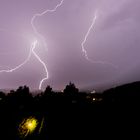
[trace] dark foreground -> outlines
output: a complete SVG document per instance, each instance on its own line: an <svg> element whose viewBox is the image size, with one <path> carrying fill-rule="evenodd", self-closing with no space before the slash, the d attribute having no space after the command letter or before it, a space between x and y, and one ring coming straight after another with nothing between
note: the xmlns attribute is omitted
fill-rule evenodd
<svg viewBox="0 0 140 140"><path fill-rule="evenodd" d="M92 139L126 139L132 137L132 139L138 139L140 132L140 114L139 116L140 108L140 83L136 82L131 84L125 85L105 91L101 94L96 93L96 94L83 93L79 92L77 88L72 84L67 85L64 92L53 92L49 85L44 92L34 97L29 93L29 88L25 86L20 88L15 91L12 91L8 94L0 93L0 140L15 140L26 139L41 140L72 139L83 139L87 140ZM35 121L31 121L32 124L25 123L31 120L35 119L36 123L34 130L32 131L32 127L35 123Z"/></svg>

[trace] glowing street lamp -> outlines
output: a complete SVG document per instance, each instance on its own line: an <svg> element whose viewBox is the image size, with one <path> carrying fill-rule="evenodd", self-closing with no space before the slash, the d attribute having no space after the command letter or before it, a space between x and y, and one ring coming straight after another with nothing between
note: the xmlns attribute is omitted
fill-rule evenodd
<svg viewBox="0 0 140 140"><path fill-rule="evenodd" d="M34 132L38 124L38 123L37 119L36 119L32 117L31 117L27 119L22 120L24 121L19 125L19 132L22 137L25 137L30 134Z"/></svg>
<svg viewBox="0 0 140 140"><path fill-rule="evenodd" d="M33 118L28 120L27 119L26 125L27 129L31 132L33 132L37 126L37 120Z"/></svg>

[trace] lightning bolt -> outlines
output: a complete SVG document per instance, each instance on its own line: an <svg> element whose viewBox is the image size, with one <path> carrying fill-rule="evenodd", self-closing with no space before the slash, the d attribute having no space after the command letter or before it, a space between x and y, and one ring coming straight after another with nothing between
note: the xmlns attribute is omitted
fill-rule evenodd
<svg viewBox="0 0 140 140"><path fill-rule="evenodd" d="M25 61L14 68L6 70L0 70L0 73L12 73L12 72L17 70L19 69L27 63L30 59L32 54L35 56L40 63L44 67L46 75L45 76L40 82L39 85L39 89L41 90L43 82L49 78L49 75L47 67L45 63L39 56L36 52L35 50L37 46L39 43L36 39L35 41L33 41L31 46L30 49L28 57L25 59ZM58 8L63 4L64 0L61 0L59 4L57 4L54 8L50 10L46 10L41 13L38 13L34 15L33 16L31 19L31 25L34 32L38 37L42 38L42 40L44 44L44 46L47 46L44 38L37 30L34 24L35 19L38 17L40 17L44 15L44 14L51 13L55 12L57 9ZM1 28L0 31L2 30Z"/></svg>
<svg viewBox="0 0 140 140"><path fill-rule="evenodd" d="M61 0L59 4L56 5L54 9L48 10L48 9L42 12L43 13L38 13L33 16L31 20L31 24L34 31L38 36L42 36L37 30L34 24L35 19L38 17L40 17L48 13L52 13L56 11L58 7L59 9L60 5L61 7L62 5L64 1L65 0Z"/></svg>
<svg viewBox="0 0 140 140"><path fill-rule="evenodd" d="M38 43L37 39L36 41L33 42L33 46L31 50L34 55L43 66L45 70L46 74L45 78L44 78L40 81L39 88L41 91L42 84L44 81L45 80L49 79L48 78L48 72L47 67L44 61L42 61L40 57L39 57L35 51L35 49Z"/></svg>
<svg viewBox="0 0 140 140"><path fill-rule="evenodd" d="M38 40L36 40L32 42L29 53L27 57L24 62L20 64L14 68L6 70L0 70L0 73L5 73L3 72L10 73L19 69L25 65L29 60L30 60L32 53L44 68L46 74L45 74L44 78L40 81L39 86L40 91L42 88L42 86L43 82L49 78L49 73L47 67L47 65L45 63L40 57L35 50L38 45L39 47L39 43ZM45 47L46 49L47 47L47 45L45 39L37 30L34 24L35 19L42 16L48 13L52 13L56 11L64 2L64 0L61 0L60 3L57 4L54 8L50 10L46 10L41 13L38 13L34 14L32 18L31 19L30 23L34 33L35 33L37 37L41 38L41 40L42 40ZM115 68L117 68L116 66L111 63L103 61L94 61L89 58L87 52L85 48L85 44L87 41L88 37L90 34L90 33L94 26L97 18L97 13L96 11L92 22L92 23L89 28L87 32L81 45L82 47L82 52L83 52L86 59L91 62L94 63L106 64L110 65ZM0 29L1 32L3 30L1 29Z"/></svg>
<svg viewBox="0 0 140 140"><path fill-rule="evenodd" d="M85 45L90 34L95 25L97 18L97 11L96 11L91 24L84 38L84 39L81 44L82 48L82 51L86 59L87 60L92 63L102 64L106 64L111 66L116 69L117 69L119 68L115 65L111 63L104 61L95 61L89 58L88 55L88 54L85 48Z"/></svg>
<svg viewBox="0 0 140 140"><path fill-rule="evenodd" d="M64 0L61 0L59 4L57 4L54 8L50 10L46 10L41 13L36 13L31 19L31 25L35 34L43 39L43 42L46 47L47 45L45 41L44 38L37 30L34 24L35 19L38 17L40 17L48 13L52 13L56 11L57 9L58 8L63 4ZM34 42L34 46L32 50L32 52L34 55L43 66L45 70L46 74L46 76L41 80L39 85L39 89L41 89L43 82L49 78L49 73L46 65L44 61L42 60L41 59L37 54L35 51L35 47L36 47L37 42L38 41Z"/></svg>

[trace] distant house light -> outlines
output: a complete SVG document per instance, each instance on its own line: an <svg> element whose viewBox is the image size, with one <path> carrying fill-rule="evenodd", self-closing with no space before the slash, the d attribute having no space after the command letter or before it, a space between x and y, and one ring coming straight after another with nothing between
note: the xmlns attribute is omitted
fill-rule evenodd
<svg viewBox="0 0 140 140"><path fill-rule="evenodd" d="M91 91L92 94L95 94L96 92L96 90Z"/></svg>

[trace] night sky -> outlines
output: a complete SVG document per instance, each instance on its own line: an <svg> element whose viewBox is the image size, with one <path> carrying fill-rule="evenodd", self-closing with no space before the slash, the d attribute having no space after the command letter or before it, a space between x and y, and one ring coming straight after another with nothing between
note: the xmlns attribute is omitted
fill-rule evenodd
<svg viewBox="0 0 140 140"><path fill-rule="evenodd" d="M39 83L44 77L46 73L43 66L32 53L30 60L24 65L18 69L12 72L1 72L4 70L12 69L24 62L29 54L31 45L35 39L39 44L35 50L36 53L46 65L48 70L49 76L48 80L45 80L42 85L43 90L47 85L51 85L55 89L63 89L65 85L71 81L75 83L79 89L88 89L93 88L102 89L126 83L140 80L140 54L140 16L139 12L140 6L140 0L64 0L63 4L54 12L47 13L39 17L35 17L34 24L37 31L42 36L38 36L34 31L31 25L31 20L34 15L42 12L48 9L54 9L56 5L62 1L60 0L0 0L0 72L0 88L4 89L7 88L16 88L21 85L27 85L34 89L38 89ZM97 12L97 19L84 45L89 58L94 61L92 63L86 59L83 53L81 44L91 24L96 12ZM45 41L47 45L44 46L43 37ZM102 62L104 63L97 63Z"/></svg>

